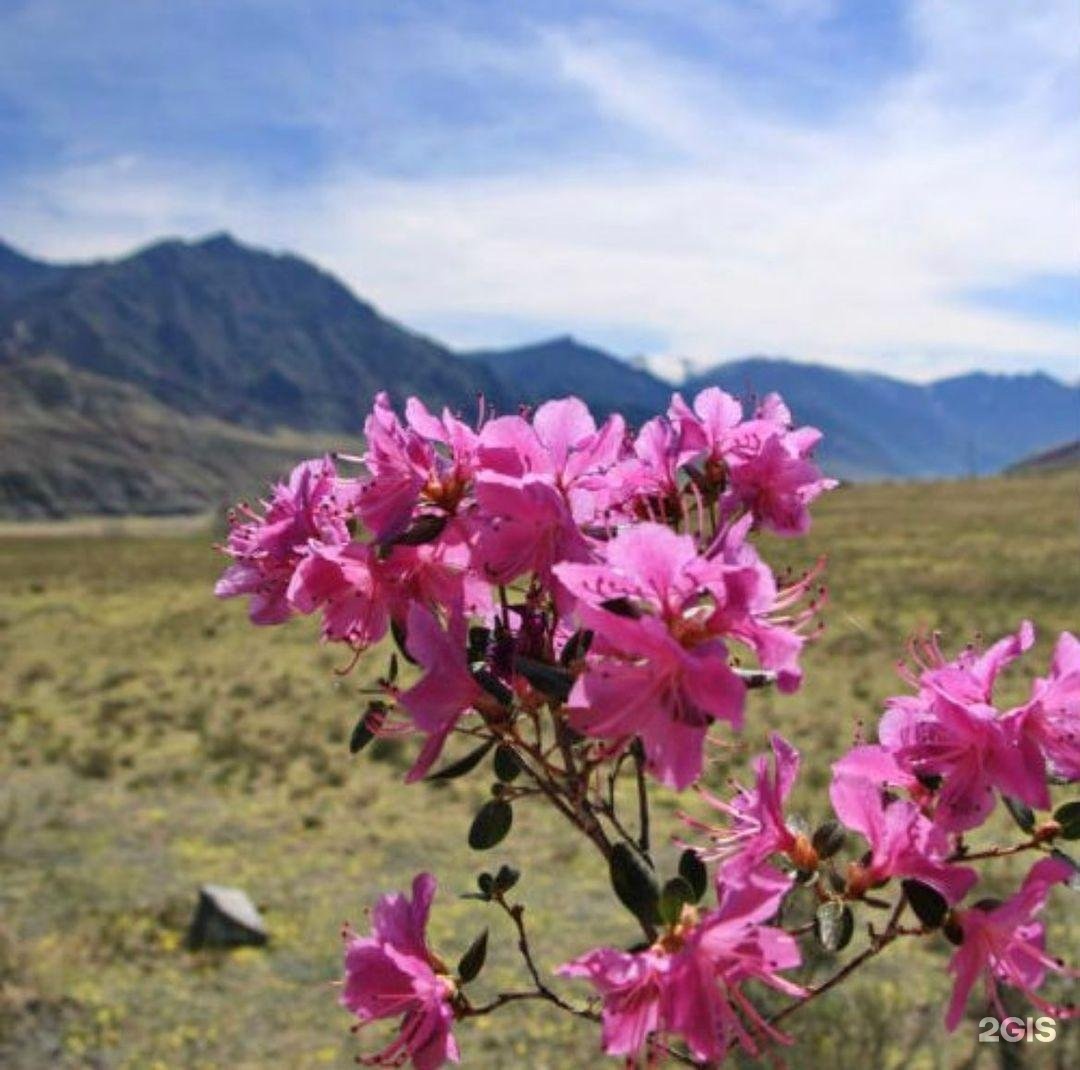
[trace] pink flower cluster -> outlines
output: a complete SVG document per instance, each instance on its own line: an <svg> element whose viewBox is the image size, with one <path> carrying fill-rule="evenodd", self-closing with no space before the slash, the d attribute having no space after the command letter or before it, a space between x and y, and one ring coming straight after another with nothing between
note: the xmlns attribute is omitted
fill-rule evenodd
<svg viewBox="0 0 1080 1070"><path fill-rule="evenodd" d="M410 1058L416 1070L434 1070L448 1061L458 1062L459 1051L451 1030L454 1019L453 1001L456 989L446 967L428 948L425 929L437 886L434 876L424 872L414 878L411 899L401 894L383 895L372 911L372 934L365 938L345 929L345 979L340 1002L359 1019L357 1028L378 1020L400 1018L398 1037L377 1054L359 1060L365 1065L398 1066Z"/></svg>
<svg viewBox="0 0 1080 1070"><path fill-rule="evenodd" d="M561 975L588 979L603 999L603 1048L608 1054L632 1057L646 1051L649 1045L679 1036L695 1059L710 1062L721 1060L735 1043L753 1056L759 1053L762 1041L787 1041L759 1013L741 989L746 982L757 981L789 995L804 996L805 990L777 973L800 965L801 958L795 937L770 924L791 886L791 878L760 868L734 883L717 887L717 907L700 912L694 907L684 905L681 918L652 946L635 954L611 948L593 950L559 969Z"/></svg>
<svg viewBox="0 0 1080 1070"><path fill-rule="evenodd" d="M1023 990L1038 1006L1066 1018L1076 1013L1071 1007L1053 1006L1034 993L1049 972L1078 975L1045 952L1043 924L1035 920L1054 884L1076 880L1076 866L1061 858L1044 858L1035 864L1018 892L1002 904L980 901L967 908L959 906L980 879L975 867L962 864L968 852L960 836L987 820L997 791L1034 808L1049 808L1048 778L1070 782L1080 779L1080 643L1068 632L1058 638L1048 678L1035 679L1028 702L1002 713L992 705L994 683L1001 670L1034 643L1033 627L1025 621L1017 632L979 653L971 647L949 662L935 641L912 647L920 673L903 672L918 694L890 699L879 727L879 744L856 746L834 764L829 798L840 823L866 841L867 852L848 864L842 887L843 900L856 901L896 878L916 881L937 893L950 910L949 932L959 946L949 966L956 985L945 1023L955 1030L975 981L984 974L990 999L1003 1015L996 987L1001 981ZM700 857L719 863L715 876L720 886L743 880L779 859L788 871L816 871L820 861L815 844L785 816L784 808L798 772L799 754L782 736L772 735L772 765L764 755L754 762L755 782L751 788L738 787L730 803L704 791L701 795L728 820L718 828L684 815L686 822L708 836Z"/></svg>
<svg viewBox="0 0 1080 1070"><path fill-rule="evenodd" d="M748 414L734 398L712 387L688 402L676 393L668 410L632 434L617 414L598 424L582 401L571 397L469 426L448 411L436 416L414 397L399 417L383 394L366 420L363 456L307 461L258 509L238 508L224 550L233 560L215 588L220 597L249 596L252 622L277 625L295 614L321 614L323 637L361 652L389 635L417 670L411 684L397 684L397 661L379 684L383 698L357 730L423 737L406 780L428 776L455 730L481 741L478 751L439 774L471 769L493 747L498 786L475 820L469 845L486 850L510 829L510 799L544 796L602 849L619 899L634 913L647 939L635 948L597 947L559 968L561 976L589 981L599 998L603 1049L628 1060L659 1055L673 1043L693 1059L713 1065L738 1046L750 1055L786 1038L745 994L753 982L799 1000L811 993L783 973L801 965L798 934L783 927L783 906L798 888L813 888L814 904L853 924L851 906L885 907L882 894L898 894L890 923L871 942L942 933L957 946L948 967L956 982L945 1024L955 1030L979 978L1000 1010L999 985L1011 985L1060 1018L1075 1013L1036 994L1049 973L1077 975L1046 951L1041 913L1055 884L1077 882L1077 865L1052 847L1063 826L1025 812L1051 808L1050 784L1080 781L1080 641L1067 632L1058 639L1047 676L1035 680L1025 703L1003 710L993 700L997 676L1035 643L1029 622L982 653L971 647L950 661L935 640L913 644L903 675L913 693L888 700L874 744L859 743L833 765L829 797L836 817L812 831L787 812L801 757L779 733L752 765L753 781L727 798L699 789L704 801L724 816L720 825L681 815L704 840L661 894L648 847L647 788L642 773L678 791L699 781L715 727L742 728L750 675L790 692L801 683L800 657L816 616L815 570L783 587L752 541L758 530L793 537L808 530L810 503L832 485L810 459L820 433L796 426L775 394ZM363 1063L432 1069L459 1057L452 1024L526 997L573 1009L542 982L527 947L522 909L504 898L519 874L504 866L498 878L483 873L477 898L497 903L512 917L536 991L514 992L477 1007L463 990L483 963L467 953L453 975L430 949L424 935L436 881L419 874L409 897L388 894L375 905L369 937L346 932L344 1003L362 1025L397 1019L397 1038ZM996 854L971 850L963 836L984 824L1001 796L1032 838L1002 853L1041 853L1017 892L1003 902L972 899L981 876L972 863ZM632 838L615 813L615 779L631 756L639 783L639 837ZM864 843L844 864L836 856L852 837ZM713 900L707 906L705 862L713 865ZM909 907L923 927L900 927ZM529 787L509 785L524 770Z"/></svg>
<svg viewBox="0 0 1080 1070"><path fill-rule="evenodd" d="M408 719L383 731L414 728L427 738L410 778L425 774L462 716L488 702L465 653L469 623L500 632L485 668L516 694L528 686L515 670L515 655L554 662L570 637L584 627L594 639L577 675L568 705L571 726L617 751L636 736L643 740L649 769L661 782L681 789L701 775L705 737L717 721L741 727L746 685L732 665L738 647L777 678L782 691L799 686L799 655L813 608L797 606L810 589L810 577L782 590L748 538L756 527L791 536L806 531L809 503L831 485L807 458L820 436L813 429L794 429L784 403L772 395L747 419L735 399L712 387L701 392L690 406L675 394L668 415L652 419L633 437L619 415L599 425L576 397L548 402L531 414L489 418L475 431L447 411L435 417L414 397L400 418L381 394L366 422L362 476L339 476L331 459L304 463L274 492L262 516L245 506L234 516L225 551L235 559L216 586L219 596L250 595L252 621L272 625L294 614L322 613L323 637L363 650L394 630L426 672L419 684L396 696Z"/></svg>

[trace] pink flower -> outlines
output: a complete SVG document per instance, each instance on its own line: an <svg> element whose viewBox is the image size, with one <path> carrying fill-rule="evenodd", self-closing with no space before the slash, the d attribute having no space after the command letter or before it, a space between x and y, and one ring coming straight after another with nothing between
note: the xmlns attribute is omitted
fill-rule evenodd
<svg viewBox="0 0 1080 1070"><path fill-rule="evenodd" d="M737 639L754 651L762 668L775 672L778 690L787 693L797 690L803 677L798 658L806 641L803 631L815 618L818 606L814 600L800 610L794 608L807 595L820 571L821 564L784 590L778 590L774 574L747 540L752 518L748 515L728 528L710 551L708 589L715 601L715 609L709 621L710 631Z"/></svg>
<svg viewBox="0 0 1080 1070"><path fill-rule="evenodd" d="M576 612L582 624L596 633L585 672L576 681L568 702L572 726L587 735L623 742L640 735L650 771L665 784L681 789L700 776L705 735L714 720L724 720L740 728L746 687L730 666L726 643L709 629L710 606L700 604L710 573L710 563L698 556L691 539L651 522L623 530L607 545L604 565L560 564L553 571L578 600Z"/></svg>
<svg viewBox="0 0 1080 1070"><path fill-rule="evenodd" d="M734 398L717 387L710 387L698 392L690 408L679 393L674 394L668 412L668 417L679 433L681 451L686 460L703 454L706 473L710 472L710 465L715 466L724 464L724 456L733 434L742 421L743 413L741 404Z"/></svg>
<svg viewBox="0 0 1080 1070"><path fill-rule="evenodd" d="M322 607L323 611L323 634L326 639L346 642L359 649L366 648L381 639L388 631L390 619L389 605L390 597L385 567L373 545L351 542L344 545L332 546L314 545L295 570L287 590L288 603L298 612L309 614Z"/></svg>
<svg viewBox="0 0 1080 1070"><path fill-rule="evenodd" d="M410 398L406 406L406 423L402 423L391 406L387 394L383 392L376 396L374 408L364 424L367 450L362 460L371 476L358 484L355 497L356 507L365 524L379 540L391 539L405 531L419 504L436 508L439 514L454 515L470 484L477 441L475 433L445 410L441 419L434 417L417 398Z"/></svg>
<svg viewBox="0 0 1080 1070"><path fill-rule="evenodd" d="M962 937L960 946L951 959L948 969L955 979L953 992L946 1016L946 1028L952 1032L961 1021L969 994L979 976L984 974L988 998L1001 1018L1009 1015L1001 1001L997 983L1003 982L1023 991L1036 1006L1059 1018L1076 1017L1076 1007L1052 1005L1034 993L1043 983L1049 970L1075 979L1080 972L1067 967L1046 953L1044 926L1034 918L1043 908L1053 885L1070 879L1074 871L1070 864L1060 859L1044 858L1033 865L1019 891L1000 905L976 906L953 915Z"/></svg>
<svg viewBox="0 0 1080 1070"><path fill-rule="evenodd" d="M759 419L742 425L731 442L726 455L730 476L730 497L741 506L749 510L761 526L779 535L790 536L805 534L810 525L808 505L822 493L837 486L836 480L826 479L808 458L821 436L815 429L809 428L781 433L772 421Z"/></svg>
<svg viewBox="0 0 1080 1070"><path fill-rule="evenodd" d="M607 1054L634 1057L645 1052L650 1036L659 1041L682 1037L694 1059L720 1060L735 1042L754 1055L759 1048L744 1022L749 1020L760 1032L780 1041L787 1039L768 1026L740 989L746 981L757 980L792 995L801 995L805 991L776 972L798 966L801 960L795 940L788 934L763 924L776 913L791 882L774 873L747 873L744 880L722 891L717 909L699 915L693 907L684 907L682 917L651 947L635 954L608 948L595 949L558 969L558 974L588 979L603 999L603 1048Z"/></svg>
<svg viewBox="0 0 1080 1070"><path fill-rule="evenodd" d="M935 823L945 830L961 831L979 826L994 806L994 788L1036 807L1049 807L1042 758L1034 745L1018 745L1015 723L1000 717L991 703L994 682L1000 670L1034 642L1030 623L1024 622L1017 634L1000 641L980 656L969 650L950 662L945 660L935 640L925 644L921 651L912 649L923 670L914 682L920 688L917 696L892 698L879 725L879 740L903 768L925 782L943 778L934 815Z"/></svg>
<svg viewBox="0 0 1080 1070"><path fill-rule="evenodd" d="M398 1066L408 1057L417 1070L434 1070L448 1061L459 1061L458 1045L452 1034L454 985L444 964L428 949L425 930L437 885L434 876L423 872L413 880L411 900L403 894L385 895L378 900L372 913L372 935L363 938L346 931L345 976L341 1003L358 1018L360 1027L377 1020L401 1017L398 1037L383 1050L358 1060L368 1066Z"/></svg>
<svg viewBox="0 0 1080 1070"><path fill-rule="evenodd" d="M466 660L466 621L460 610L451 613L448 630L444 631L432 612L415 603L407 616L407 649L425 671L419 682L399 695L398 700L411 716L414 725L428 737L416 761L405 778L410 783L422 778L438 758L449 735L465 711L485 700L486 696L469 672Z"/></svg>
<svg viewBox="0 0 1080 1070"><path fill-rule="evenodd" d="M791 414L778 395L768 394L750 420L744 421L741 403L717 387L700 391L690 408L678 393L673 397L668 416L679 432L680 464L693 460L701 464L700 475L713 492L726 490L723 501L725 515L730 516L735 509L747 509L757 524L784 536L803 534L809 526L808 505L824 491L836 487L836 481L824 478L809 458L822 436L815 428L791 429Z"/></svg>
<svg viewBox="0 0 1080 1070"><path fill-rule="evenodd" d="M635 437L631 456L618 464L610 474L611 504L619 506L629 517L654 520L673 520L681 516L683 511L679 471L684 455L679 431L664 417L656 417L646 422Z"/></svg>
<svg viewBox="0 0 1080 1070"><path fill-rule="evenodd" d="M977 880L977 872L969 867L954 866L947 861L950 851L949 838L941 829L925 818L911 802L892 796L872 780L847 772L839 762L833 769L830 797L835 812L844 825L860 833L870 846L869 857L848 867L848 892L857 896L895 877L913 878L934 888L950 903L958 902Z"/></svg>
<svg viewBox="0 0 1080 1070"><path fill-rule="evenodd" d="M490 588L471 573L468 548L459 520L451 520L436 540L416 546L394 545L388 549L356 542L333 546L312 543L309 554L299 563L287 590L288 603L298 612L309 614L320 608L323 612L323 635L326 640L347 642L358 650L367 648L384 637L392 621L404 627L411 605L449 608L461 605L471 614L484 615L490 608Z"/></svg>
<svg viewBox="0 0 1080 1070"><path fill-rule="evenodd" d="M776 668L782 688L790 691L799 681L797 658L803 641L795 629L768 616L776 607L786 607L790 592L778 595L772 575L742 539L747 524L736 525L716 547L713 558L698 555L693 539L656 523L640 523L624 528L603 547L603 564L562 563L553 572L578 601L575 612L581 623L596 634L584 674L577 680L570 700L572 724L587 735L618 740L641 736L652 773L668 785L682 788L700 775L704 740L710 724L719 719L741 728L745 685L731 668L727 639L736 639L753 648L765 668Z"/></svg>
<svg viewBox="0 0 1080 1070"><path fill-rule="evenodd" d="M1010 664L1033 646L1035 638L1034 628L1030 621L1023 620L1015 634L1003 637L981 654L973 647L967 648L951 661L946 660L935 638L925 643L920 648L913 647L912 653L917 665L922 660L923 672L917 682L958 704L992 705L994 688L998 675Z"/></svg>
<svg viewBox="0 0 1080 1070"><path fill-rule="evenodd" d="M504 417L487 422L480 434L479 456L482 467L475 490L479 509L477 517L476 565L491 582L504 583L533 573L546 584L552 583L552 568L559 560L588 561L590 547L580 527L596 520L606 497L605 475L621 454L626 430L621 417L611 417L599 430L585 404L575 397L545 403L536 411L531 424L519 416Z"/></svg>
<svg viewBox="0 0 1080 1070"><path fill-rule="evenodd" d="M230 516L231 529L224 549L236 562L227 568L215 586L215 595L224 598L250 594L249 615L254 624L265 625L281 623L292 614L286 594L293 572L309 552L313 541L333 546L347 542L349 536L338 498L339 486L334 466L329 458L304 462L294 468L287 483L276 485L263 517L246 506L240 507L246 518L243 522L235 514Z"/></svg>
<svg viewBox="0 0 1080 1070"><path fill-rule="evenodd" d="M574 396L544 403L534 413L531 424L519 415L490 420L481 431L479 439L479 459L486 471L517 478L531 475L544 477L565 494L579 520L590 520L595 511L590 488L602 485L602 477L621 458L627 428L621 416L611 416L599 430L585 403Z"/></svg>
<svg viewBox="0 0 1080 1070"><path fill-rule="evenodd" d="M589 547L562 494L547 477L528 475L518 478L484 472L476 482L476 497L481 512L473 562L489 582L507 584L520 577L534 574L546 584L551 584L554 566L560 561L584 561L590 558Z"/></svg>
<svg viewBox="0 0 1080 1070"><path fill-rule="evenodd" d="M718 908L703 915L699 924L688 932L683 948L673 957L669 978L663 994L662 1011L668 1030L683 1037L692 1055L701 1061L720 1060L735 1042L754 1057L761 1053L754 1033L787 1044L791 1040L768 1024L740 989L746 981L756 981L791 996L805 996L804 988L780 976L777 971L799 967L802 958L793 936L766 923L776 915L792 880L769 868L739 874L738 880L719 886Z"/></svg>
<svg viewBox="0 0 1080 1070"><path fill-rule="evenodd" d="M660 1028L660 1004L670 967L670 956L661 950L651 949L634 954L610 948L600 948L589 952L575 960L560 967L556 972L563 976L584 978L590 981L603 1001L602 1030L602 1049L609 1055L635 1056L644 1050L648 1037Z"/></svg>
<svg viewBox="0 0 1080 1070"><path fill-rule="evenodd" d="M1015 724L1015 730L1021 741L1038 746L1053 775L1068 781L1080 780L1080 640L1067 631L1059 636L1052 658L1049 677L1035 680L1030 701L1018 710L1006 715L1006 720Z"/></svg>
<svg viewBox="0 0 1080 1070"><path fill-rule="evenodd" d="M465 523L455 518L450 520L436 540L416 546L395 545L384 560L391 600L391 611L395 621L404 622L412 602L449 609L461 605L467 615L485 617L491 610L491 588L485 578L477 575L473 565L468 529Z"/></svg>
<svg viewBox="0 0 1080 1070"><path fill-rule="evenodd" d="M932 807L933 793L919 778L901 766L892 753L881 746L864 744L853 747L832 766L834 778L845 777L864 780L884 791L888 788L901 788L923 810Z"/></svg>
<svg viewBox="0 0 1080 1070"><path fill-rule="evenodd" d="M710 843L699 852L703 860L722 862L717 879L729 879L748 870L757 870L770 855L777 853L789 855L798 868L810 868L817 863L816 855L807 837L789 828L784 817L783 807L795 781L799 766L799 752L777 733L771 733L770 740L773 756L772 767L765 755L758 755L753 764L755 782L752 788L740 788L729 803L702 789L701 794L710 804L730 818L727 826L718 828L684 816L687 823L707 833Z"/></svg>

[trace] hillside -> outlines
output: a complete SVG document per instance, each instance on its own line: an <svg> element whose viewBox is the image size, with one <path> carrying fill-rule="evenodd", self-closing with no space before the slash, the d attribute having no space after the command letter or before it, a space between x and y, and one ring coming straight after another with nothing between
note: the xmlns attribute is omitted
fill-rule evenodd
<svg viewBox="0 0 1080 1070"><path fill-rule="evenodd" d="M448 350L388 320L330 276L297 257L246 248L224 234L199 242L164 241L123 259L58 270L28 286L25 258L0 266L10 297L0 303L0 361L9 362L47 354L91 374L135 385L171 409L261 429L283 426L306 430L356 430L375 391L388 388L401 398L413 392L429 400L474 410L477 391L498 395L494 381L483 367L457 359Z"/></svg>
<svg viewBox="0 0 1080 1070"><path fill-rule="evenodd" d="M1080 469L1080 438L1053 448L1027 457L1007 469L1008 474L1023 474L1052 471L1060 469Z"/></svg>
<svg viewBox="0 0 1080 1070"><path fill-rule="evenodd" d="M298 460L348 442L347 436L290 432L262 433L210 417L182 415L170 409L133 385L75 369L54 358L41 358L0 366L0 517L15 519L54 518L69 515L177 514L219 508L244 495L256 495Z"/></svg>
<svg viewBox="0 0 1080 1070"><path fill-rule="evenodd" d="M250 249L221 234L200 242L164 241L120 260L80 265L47 265L0 245L0 517L37 518L84 514L162 514L205 510L242 493L254 493L296 460L358 433L374 393L388 388L399 400L412 393L473 412L478 391L500 402L499 385L483 366L459 359L443 347L389 321L331 277L299 258Z"/></svg>

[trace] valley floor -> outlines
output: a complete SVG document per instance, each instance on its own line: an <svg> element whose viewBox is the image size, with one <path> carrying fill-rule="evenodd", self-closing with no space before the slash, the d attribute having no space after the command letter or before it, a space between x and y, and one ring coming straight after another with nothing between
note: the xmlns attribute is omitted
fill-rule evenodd
<svg viewBox="0 0 1080 1070"><path fill-rule="evenodd" d="M380 655L342 679L331 671L346 661L341 651L317 646L312 621L261 632L249 627L240 604L214 602L210 588L220 564L207 534L136 536L113 529L102 538L75 531L48 540L29 535L0 537L0 1064L13 1070L49 1068L345 1068L360 1048L336 1002L342 919L364 923L364 909L381 890L404 887L418 868L440 874L433 941L452 962L484 926L493 929L487 982L520 980L509 929L481 903L460 899L480 869L508 861L524 871L520 887L544 968L602 940L631 941L633 923L610 906L605 873L586 845L569 841L546 813L521 807L513 833L491 857L470 856L463 842L471 815L486 793L484 780L405 789L399 783L410 749L379 744L350 759L346 740L359 710L361 682L383 667ZM798 802L811 821L825 816L828 765L864 722L870 732L886 697L902 689L892 668L906 638L917 629L939 628L952 649L978 631L991 640L1028 615L1040 626L1039 647L1005 683L1015 696L1045 664L1054 633L1080 627L1080 540L1076 471L963 483L845 487L822 500L810 540L770 544L767 552L796 570L829 553L825 634L805 657L806 685L796 696L754 695L740 748L721 754L711 779L740 775L771 729L781 729L805 755ZM977 1044L976 1013L949 1039L942 1029L947 945L929 951L895 947L789 1027L797 1043L783 1055L790 1066L987 1067L999 1065L1002 1045ZM521 1004L458 1029L466 1067L570 1068L601 1065L592 1029ZM190 954L181 946L199 883L239 884L263 907L273 938L267 950ZM1041 1066L1080 1066L1080 1028L1047 1045L1029 1044L1013 1053ZM1057 900L1054 947L1080 963L1080 925ZM655 819L657 841L676 829L673 802L665 799ZM833 965L815 957L807 976L825 976ZM915 950L934 960L934 970L915 969Z"/></svg>

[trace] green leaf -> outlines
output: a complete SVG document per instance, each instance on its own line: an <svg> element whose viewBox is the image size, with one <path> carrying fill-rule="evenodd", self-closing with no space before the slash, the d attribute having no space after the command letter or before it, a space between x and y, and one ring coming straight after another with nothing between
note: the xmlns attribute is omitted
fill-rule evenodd
<svg viewBox="0 0 1080 1070"><path fill-rule="evenodd" d="M478 747L461 758L440 770L426 777L427 781L442 781L454 779L467 774L476 767L495 744L495 740L487 740Z"/></svg>
<svg viewBox="0 0 1080 1070"><path fill-rule="evenodd" d="M743 683L748 690L762 689L775 684L777 677L775 672L757 669L746 669L734 668L735 674L740 677Z"/></svg>
<svg viewBox="0 0 1080 1070"><path fill-rule="evenodd" d="M840 952L850 941L854 931L854 916L850 908L845 904L835 900L830 900L818 907L815 917L814 930L817 938L823 948L833 953Z"/></svg>
<svg viewBox="0 0 1080 1070"><path fill-rule="evenodd" d="M661 921L668 925L675 925L681 917L682 909L685 904L694 902L694 892L688 882L681 876L677 876L666 882L660 894L658 908Z"/></svg>
<svg viewBox="0 0 1080 1070"><path fill-rule="evenodd" d="M838 821L831 819L821 823L814 832L812 839L812 845L820 858L830 858L839 852L843 847L846 840L846 832L843 826Z"/></svg>
<svg viewBox="0 0 1080 1070"><path fill-rule="evenodd" d="M610 860L610 879L616 895L626 908L645 923L654 924L659 921L659 884L653 871L638 853L625 843L619 841L613 848Z"/></svg>
<svg viewBox="0 0 1080 1070"><path fill-rule="evenodd" d="M945 921L943 926L942 931L947 940L955 946L961 946L964 939L964 932L963 928L956 920L954 915L950 912Z"/></svg>
<svg viewBox="0 0 1080 1070"><path fill-rule="evenodd" d="M502 865L498 871L493 881L492 889L493 893L503 894L508 891L516 885L520 878L520 872L516 869L507 865Z"/></svg>
<svg viewBox="0 0 1080 1070"><path fill-rule="evenodd" d="M1080 800L1064 803L1053 812L1053 818L1062 828L1061 837L1067 840L1073 840L1080 839Z"/></svg>
<svg viewBox="0 0 1080 1070"><path fill-rule="evenodd" d="M626 617L630 619L640 619L642 615L641 610L626 596L620 596L600 602L600 607L616 615Z"/></svg>
<svg viewBox="0 0 1080 1070"><path fill-rule="evenodd" d="M564 646L559 659L561 664L565 667L569 666L575 661L585 656L593 640L593 632L587 629L580 629L574 633Z"/></svg>
<svg viewBox="0 0 1080 1070"><path fill-rule="evenodd" d="M1009 796L1002 796L1005 805L1016 824L1022 831L1030 833L1033 829L1035 824L1035 815L1031 808L1022 802Z"/></svg>
<svg viewBox="0 0 1080 1070"><path fill-rule="evenodd" d="M357 722L350 736L349 745L350 753L354 754L358 753L371 742L385 717L387 707L381 702L376 700L370 703L366 711Z"/></svg>
<svg viewBox="0 0 1080 1070"><path fill-rule="evenodd" d="M491 636L490 629L480 626L471 626L468 633L468 658L470 663L478 661L483 662L487 654Z"/></svg>
<svg viewBox="0 0 1080 1070"><path fill-rule="evenodd" d="M461 984L467 984L476 978L483 968L486 958L488 942L488 931L486 928L473 942L458 962L457 974Z"/></svg>
<svg viewBox="0 0 1080 1070"><path fill-rule="evenodd" d="M509 783L518 777L522 771L522 764L515 750L510 744L500 743L495 749L493 761L493 766L496 777L504 783Z"/></svg>
<svg viewBox="0 0 1080 1070"><path fill-rule="evenodd" d="M706 866L696 851L688 848L681 854L678 866L679 875L686 881L693 893L693 902L698 902L705 895L708 885L708 876Z"/></svg>
<svg viewBox="0 0 1080 1070"><path fill-rule="evenodd" d="M932 929L941 927L949 911L947 900L931 886L914 879L905 879L901 883L908 902L915 914L925 927Z"/></svg>
<svg viewBox="0 0 1080 1070"><path fill-rule="evenodd" d="M407 647L407 633L405 627L397 621L391 620L391 632L398 650L407 661L415 666L419 663L409 654Z"/></svg>
<svg viewBox="0 0 1080 1070"><path fill-rule="evenodd" d="M503 840L510 830L513 819L512 807L507 801L500 799L492 799L485 803L474 817L468 836L469 846L475 850L485 850L493 847Z"/></svg>
<svg viewBox="0 0 1080 1070"><path fill-rule="evenodd" d="M574 676L564 668L519 655L514 658L514 669L534 687L547 697L564 703L568 698L574 682Z"/></svg>
<svg viewBox="0 0 1080 1070"><path fill-rule="evenodd" d="M475 668L471 670L472 677L480 686L502 706L507 708L512 705L514 696L512 691L490 671L484 668Z"/></svg>
<svg viewBox="0 0 1080 1070"><path fill-rule="evenodd" d="M428 514L418 517L403 533L387 541L389 545L418 546L432 542L440 535L447 525L449 518L446 514Z"/></svg>

